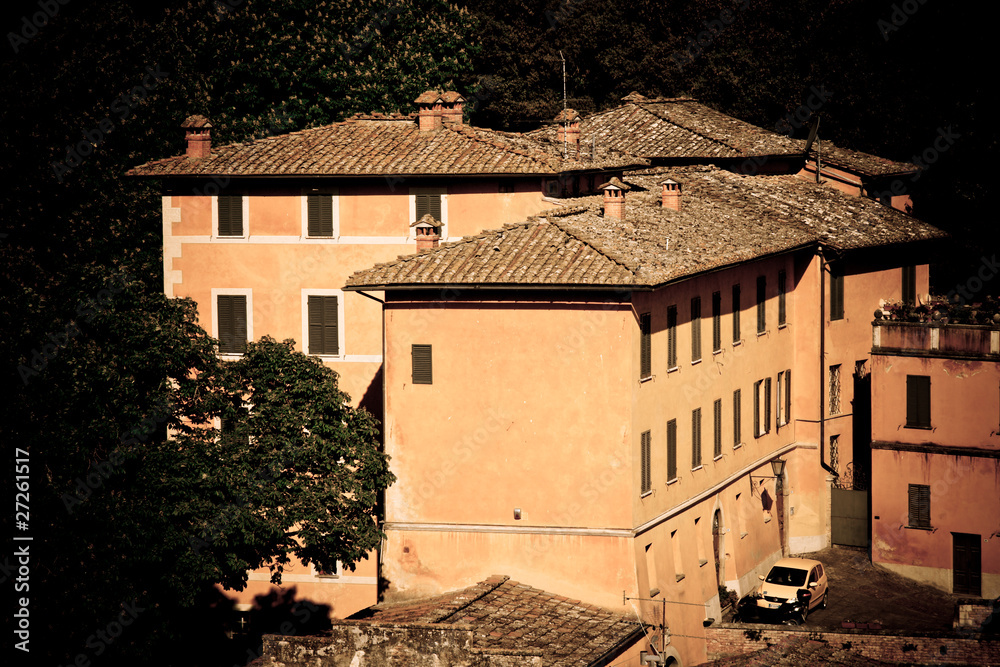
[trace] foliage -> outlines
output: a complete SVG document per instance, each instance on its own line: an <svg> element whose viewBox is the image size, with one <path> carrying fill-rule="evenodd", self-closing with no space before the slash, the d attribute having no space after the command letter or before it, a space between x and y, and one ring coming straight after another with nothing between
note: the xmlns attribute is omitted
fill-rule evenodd
<svg viewBox="0 0 1000 667"><path fill-rule="evenodd" d="M955 324L995 325L1000 323L1000 301L989 295L981 301L969 304L960 304L957 294L954 300L950 302L944 297L931 297L928 302L914 305L901 302L884 304L876 314L876 319L920 323Z"/></svg>
<svg viewBox="0 0 1000 667"><path fill-rule="evenodd" d="M732 606L734 609L739 599L738 594L724 585L720 585L718 589L720 602L720 607Z"/></svg>

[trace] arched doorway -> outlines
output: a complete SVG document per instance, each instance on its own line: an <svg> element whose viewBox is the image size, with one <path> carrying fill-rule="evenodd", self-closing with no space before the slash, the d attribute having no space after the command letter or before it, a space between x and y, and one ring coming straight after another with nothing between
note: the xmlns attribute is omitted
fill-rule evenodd
<svg viewBox="0 0 1000 667"><path fill-rule="evenodd" d="M713 516L712 530L713 538L713 546L717 584L718 587L724 584L724 573L722 556L724 552L723 546L724 528L721 512L721 509L716 509Z"/></svg>

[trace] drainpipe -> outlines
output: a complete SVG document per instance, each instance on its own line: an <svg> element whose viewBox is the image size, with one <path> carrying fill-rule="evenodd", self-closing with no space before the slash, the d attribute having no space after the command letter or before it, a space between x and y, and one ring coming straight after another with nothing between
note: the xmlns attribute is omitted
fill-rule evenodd
<svg viewBox="0 0 1000 667"><path fill-rule="evenodd" d="M819 447L821 456L820 461L822 468L838 478L839 474L828 465L825 458L826 454L825 437L825 392L826 388L825 373L826 369L825 358L825 320L826 316L825 301L825 276L829 265L825 259L822 246L818 246L817 252L820 262L820 295L819 302L820 306L819 367Z"/></svg>

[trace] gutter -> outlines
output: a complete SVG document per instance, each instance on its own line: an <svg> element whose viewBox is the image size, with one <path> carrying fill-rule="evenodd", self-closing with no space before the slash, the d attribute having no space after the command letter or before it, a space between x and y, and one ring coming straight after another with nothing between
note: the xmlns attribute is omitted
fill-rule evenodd
<svg viewBox="0 0 1000 667"><path fill-rule="evenodd" d="M819 303L820 307L819 346L819 441L820 461L821 467L835 477L840 475L826 463L825 428L825 399L826 377L825 354L825 321L826 315L825 302L826 282L825 278L827 269L829 265L824 256L822 244L816 248L820 263L820 286Z"/></svg>

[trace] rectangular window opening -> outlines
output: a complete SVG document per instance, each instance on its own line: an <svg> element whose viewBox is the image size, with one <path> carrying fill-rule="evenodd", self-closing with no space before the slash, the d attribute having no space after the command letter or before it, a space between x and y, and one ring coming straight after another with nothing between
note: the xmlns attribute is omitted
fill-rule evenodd
<svg viewBox="0 0 1000 667"><path fill-rule="evenodd" d="M432 384L432 346L428 344L413 344L411 348L412 370L412 384Z"/></svg>
<svg viewBox="0 0 1000 667"><path fill-rule="evenodd" d="M714 292L712 296L712 329L713 351L718 353L722 348L721 319L721 310L722 306L721 297L721 292Z"/></svg>
<svg viewBox="0 0 1000 667"><path fill-rule="evenodd" d="M700 297L694 297L691 301L691 335L692 357L692 362L701 360L701 301Z"/></svg>
<svg viewBox="0 0 1000 667"><path fill-rule="evenodd" d="M906 375L906 427L913 428L931 428L930 393L930 376Z"/></svg>

